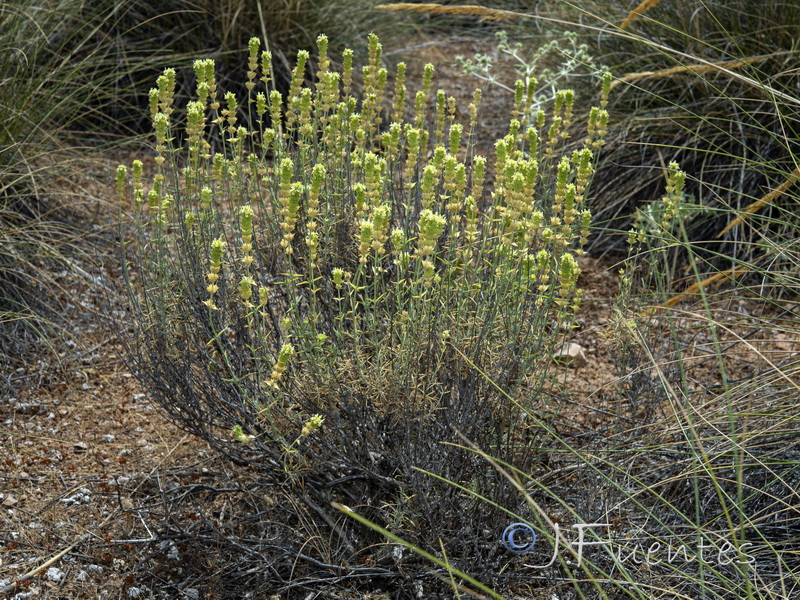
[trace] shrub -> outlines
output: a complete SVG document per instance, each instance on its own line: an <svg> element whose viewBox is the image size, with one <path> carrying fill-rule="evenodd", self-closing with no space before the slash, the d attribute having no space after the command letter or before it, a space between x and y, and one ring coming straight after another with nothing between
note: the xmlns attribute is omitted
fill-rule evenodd
<svg viewBox="0 0 800 600"><path fill-rule="evenodd" d="M512 492L489 466L449 444L458 429L521 468L536 460L537 431L520 419L520 407L531 407L549 384L554 349L566 339L581 299L578 263L591 219L585 200L608 117L602 108L593 110L584 147L566 156L560 155L573 115L574 94L568 89L557 94L551 113L525 111L522 101L534 88L523 89L505 137L497 141L493 161L475 154L473 135L481 98L477 91L462 124L453 101L433 88L434 66L426 65L421 91L407 92L403 63L390 85L377 38L370 36L363 94L352 95L353 64L348 50L341 73L330 69L326 36L319 36L316 82L304 85L309 53L299 51L287 98L273 88L271 58L253 38L249 44L246 98L219 89L213 60L195 61L197 98L182 109L174 105L174 72L168 69L150 93L158 169L148 183L141 160L118 170L119 193L136 210L136 238L125 245L133 328L129 341L135 372L173 420L236 459L262 468L269 479L286 485L300 514L295 548L313 533L311 523L332 528L337 543L318 551L338 558L360 551L377 539L335 524L326 507L331 498L356 506L425 544L442 537L461 540L460 561L475 560L491 570L497 559L490 513L479 525L470 515L474 500L422 473L431 470L498 501ZM225 142L214 148L206 140L217 131Z"/></svg>

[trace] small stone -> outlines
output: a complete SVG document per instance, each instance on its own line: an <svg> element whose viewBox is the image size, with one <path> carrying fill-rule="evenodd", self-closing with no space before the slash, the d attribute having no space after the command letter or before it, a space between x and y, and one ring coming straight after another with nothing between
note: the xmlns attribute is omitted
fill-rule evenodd
<svg viewBox="0 0 800 600"><path fill-rule="evenodd" d="M77 442L79 443L75 443L73 447L76 452L82 452L87 451L89 447L87 443L81 442Z"/></svg>
<svg viewBox="0 0 800 600"><path fill-rule="evenodd" d="M13 495L9 494L3 499L2 504L5 507L11 507L15 506L18 502L17 498Z"/></svg>
<svg viewBox="0 0 800 600"><path fill-rule="evenodd" d="M554 355L553 359L556 363L564 365L575 369L584 367L588 364L588 360L585 354L584 348L578 344L574 343L569 343L564 346Z"/></svg>
<svg viewBox="0 0 800 600"><path fill-rule="evenodd" d="M115 439L115 435L111 434L107 434L103 437L103 441L106 443L110 443L114 441Z"/></svg>
<svg viewBox="0 0 800 600"><path fill-rule="evenodd" d="M65 573L56 567L50 567L45 574L45 578L50 581L59 582L63 580L65 576Z"/></svg>

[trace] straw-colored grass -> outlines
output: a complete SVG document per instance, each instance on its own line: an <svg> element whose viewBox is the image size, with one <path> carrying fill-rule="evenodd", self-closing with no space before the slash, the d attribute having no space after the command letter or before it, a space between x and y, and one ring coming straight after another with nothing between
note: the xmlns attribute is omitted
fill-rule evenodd
<svg viewBox="0 0 800 600"><path fill-rule="evenodd" d="M643 0L639 5L630 12L620 26L621 29L625 29L636 19L650 9L657 5L662 0Z"/></svg>
<svg viewBox="0 0 800 600"><path fill-rule="evenodd" d="M443 5L435 3L394 3L375 6L376 9L387 11L404 11L442 15L473 16L480 17L482 21L501 21L515 19L527 16L523 14L505 10L487 8L479 5L463 5L457 6Z"/></svg>
<svg viewBox="0 0 800 600"><path fill-rule="evenodd" d="M800 178L800 166L798 166L783 183L773 190L766 194L761 198L744 208L739 215L726 226L717 236L719 238L723 237L727 232L744 222L748 216L756 213L773 202L794 185Z"/></svg>
<svg viewBox="0 0 800 600"><path fill-rule="evenodd" d="M759 56L739 60L722 61L711 63L687 65L683 65L655 71L649 71L630 73L624 75L614 80L611 85L612 89L621 84L630 83L644 79L654 79L665 78L677 75L684 74L696 76L715 71L723 73L727 73L734 69L738 69L746 65L753 64L772 58L774 54Z"/></svg>

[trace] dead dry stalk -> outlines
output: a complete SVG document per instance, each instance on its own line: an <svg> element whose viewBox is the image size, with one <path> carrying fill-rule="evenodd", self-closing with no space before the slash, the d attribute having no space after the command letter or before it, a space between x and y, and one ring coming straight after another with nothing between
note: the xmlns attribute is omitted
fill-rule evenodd
<svg viewBox="0 0 800 600"><path fill-rule="evenodd" d="M625 29L627 27L637 18L648 10L659 4L660 0L643 0L640 4L629 13L621 25L621 29Z"/></svg>
<svg viewBox="0 0 800 600"><path fill-rule="evenodd" d="M688 65L678 66L656 71L650 71L629 73L613 81L611 85L612 88L622 83L628 83L644 79L666 78L678 74L687 73L693 75L698 75L713 71L727 72L733 69L737 69L743 66L765 60L775 55L770 54L758 56L740 60L726 61L722 61L713 63Z"/></svg>
<svg viewBox="0 0 800 600"><path fill-rule="evenodd" d="M738 217L729 223L716 237L719 238L738 225L744 222L748 215L756 213L779 197L795 183L800 179L800 166L798 166L780 186L763 196L763 197L747 206Z"/></svg>
<svg viewBox="0 0 800 600"><path fill-rule="evenodd" d="M415 4L409 3L395 3L391 4L379 5L374 8L389 11L400 11L423 12L435 14L463 15L468 16L476 16L481 17L481 21L499 21L512 19L528 15L524 15L510 11L486 8L478 5L445 6L434 3Z"/></svg>

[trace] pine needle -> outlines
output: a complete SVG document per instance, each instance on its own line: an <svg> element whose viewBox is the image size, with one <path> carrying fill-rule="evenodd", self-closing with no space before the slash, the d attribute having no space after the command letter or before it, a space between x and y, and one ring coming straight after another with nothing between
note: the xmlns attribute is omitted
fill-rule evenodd
<svg viewBox="0 0 800 600"><path fill-rule="evenodd" d="M629 25L637 18L642 14L651 8L659 4L660 0L643 0L639 5L628 14L626 18L623 22L620 27L624 29Z"/></svg>
<svg viewBox="0 0 800 600"><path fill-rule="evenodd" d="M800 179L800 166L798 166L782 184L758 200L747 206L738 217L728 224L716 237L719 238L738 225L744 222L747 216L757 212L775 200Z"/></svg>

